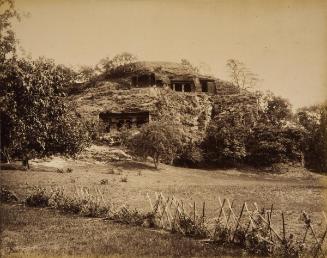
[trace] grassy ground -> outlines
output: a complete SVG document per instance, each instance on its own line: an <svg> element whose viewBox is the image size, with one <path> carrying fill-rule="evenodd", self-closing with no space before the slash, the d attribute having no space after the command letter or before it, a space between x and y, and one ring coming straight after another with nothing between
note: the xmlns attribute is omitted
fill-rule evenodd
<svg viewBox="0 0 327 258"><path fill-rule="evenodd" d="M167 256L172 257L217 256L224 257L230 254L241 254L238 251L225 249L219 248L197 241L176 235L149 230L139 227L133 227L107 222L97 219L91 219L74 216L66 216L47 209L29 208L18 205L1 205L2 248L2 254L6 256L12 255L12 257L23 257L27 254L31 256L35 255L39 256L46 255L58 256L67 255L80 256L78 255L89 256L110 255L114 257L132 257L139 256L150 257Z"/></svg>
<svg viewBox="0 0 327 258"><path fill-rule="evenodd" d="M285 212L287 232L295 230L295 236L301 238L303 231L303 223L300 219L301 211L305 210L310 214L315 225L315 230L320 233L324 228L325 222L321 212L325 210L326 190L326 177L313 174L300 169L281 175L276 175L263 172L230 170L207 170L180 168L163 165L159 170L155 170L151 163L141 163L130 161L106 163L96 161L90 158L76 161L59 158L55 158L50 160L33 162L31 171L9 170L1 170L0 175L0 183L13 191L23 200L32 190L34 185L48 188L55 187L63 187L68 194L75 194L83 187L96 194L97 190L103 194L108 202L112 203L117 207L124 205L143 210L149 210L148 193L153 200L156 192L161 192L167 197L173 195L177 198L183 200L185 204L196 202L198 208L196 212L200 213L202 201L206 201L206 214L208 221L212 220L218 215L219 199L228 198L235 201L236 208L241 206L245 200L251 209L254 209L254 201L260 207L270 208L270 204L274 204L273 220L276 224L276 229L281 230L281 211ZM117 232L123 231L132 233L121 233L130 236L135 229L117 226ZM80 248L78 242L72 242L70 246L62 250L66 252ZM70 233L71 237L80 237L81 231L74 226ZM9 237L13 242L18 237L19 233L16 228ZM73 168L72 173L58 173L57 168L62 169ZM98 225L97 230L102 233L102 226ZM42 212L47 212L42 210L37 217L44 217ZM44 227L49 228L51 224L44 223ZM138 240L148 245L148 241ZM144 254L134 250L139 256ZM31 221L23 222L28 226ZM36 250L43 250L39 246ZM60 244L57 239L54 243ZM125 241L128 246L127 236ZM101 181L107 182L101 185ZM9 231L5 226L5 232ZM26 242L26 246L32 246ZM17 241L20 246L21 241Z"/></svg>

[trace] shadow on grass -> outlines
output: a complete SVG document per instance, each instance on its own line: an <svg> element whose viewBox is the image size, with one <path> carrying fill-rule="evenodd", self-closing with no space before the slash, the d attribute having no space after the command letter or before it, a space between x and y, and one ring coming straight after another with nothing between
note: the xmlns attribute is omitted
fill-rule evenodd
<svg viewBox="0 0 327 258"><path fill-rule="evenodd" d="M0 163L0 171L7 170L18 170L25 171L28 169L24 166L23 166L21 162L13 162L9 163Z"/></svg>
<svg viewBox="0 0 327 258"><path fill-rule="evenodd" d="M57 172L57 168L44 166L42 165L30 165L30 169L28 169L19 162L14 161L16 162L6 163L0 163L0 171L15 171L34 172Z"/></svg>
<svg viewBox="0 0 327 258"><path fill-rule="evenodd" d="M114 163L114 165L115 167L127 170L143 170L160 171L160 167L157 169L152 165L146 163L135 161L121 161Z"/></svg>

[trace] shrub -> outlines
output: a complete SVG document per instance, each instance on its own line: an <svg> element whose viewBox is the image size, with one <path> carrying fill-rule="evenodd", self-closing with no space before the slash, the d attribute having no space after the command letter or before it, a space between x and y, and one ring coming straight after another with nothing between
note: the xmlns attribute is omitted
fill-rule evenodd
<svg viewBox="0 0 327 258"><path fill-rule="evenodd" d="M34 187L34 192L29 196L26 198L25 202L27 206L38 207L47 207L49 204L50 196L46 193L46 189L45 188L41 188L37 187L35 189Z"/></svg>
<svg viewBox="0 0 327 258"><path fill-rule="evenodd" d="M242 124L241 113L228 112L218 115L212 119L207 130L206 136L202 145L205 151L206 160L222 165L234 165L242 161L246 155L245 141L249 131L249 129L245 127L243 123Z"/></svg>
<svg viewBox="0 0 327 258"><path fill-rule="evenodd" d="M122 177L120 181L123 182L127 182L128 180L127 176L123 176L125 177Z"/></svg>
<svg viewBox="0 0 327 258"><path fill-rule="evenodd" d="M128 143L128 146L133 153L138 156L145 157L150 156L153 160L155 167L158 168L160 161L171 163L177 157L179 153L182 148L182 134L177 127L172 124L165 121L155 121L141 128L140 132L132 137Z"/></svg>
<svg viewBox="0 0 327 258"><path fill-rule="evenodd" d="M151 212L147 213L144 213L137 210L132 210L126 207L123 207L116 212L115 212L109 217L110 219L120 223L138 226L146 226L152 228L150 227L155 227L155 214Z"/></svg>
<svg viewBox="0 0 327 258"><path fill-rule="evenodd" d="M102 179L101 181L100 179L100 184L103 185L107 185L109 181L107 180L109 179Z"/></svg>
<svg viewBox="0 0 327 258"><path fill-rule="evenodd" d="M102 217L106 216L109 211L109 207L105 205L101 205L98 199L90 195L83 192L83 196L76 196L74 195L70 196L61 189L57 189L47 194L51 197L49 201L49 206L65 212L67 213L80 214L84 216L91 217Z"/></svg>
<svg viewBox="0 0 327 258"><path fill-rule="evenodd" d="M16 195L14 193L2 186L0 188L0 202L8 203L13 202L19 201L18 200L18 199Z"/></svg>
<svg viewBox="0 0 327 258"><path fill-rule="evenodd" d="M199 145L194 143L190 143L185 146L184 147L181 152L181 153L178 158L174 160L174 164L176 165L187 166L192 167L197 165L203 162L204 160L204 156L203 151Z"/></svg>
<svg viewBox="0 0 327 258"><path fill-rule="evenodd" d="M303 147L304 154L305 166L310 169L321 172L327 172L327 103L319 106L314 106L302 109L298 111L297 116L299 123L305 128L304 141L304 149Z"/></svg>
<svg viewBox="0 0 327 258"><path fill-rule="evenodd" d="M272 126L264 125L260 125L255 127L252 132L249 136L246 143L247 154L246 158L247 162L252 165L259 166L270 166L276 163L299 162L301 161L301 145L303 137L303 131L297 128L277 128Z"/></svg>
<svg viewBox="0 0 327 258"><path fill-rule="evenodd" d="M63 174L66 173L72 173L73 169L71 168L67 168L66 170L62 169L57 169L56 172L59 173Z"/></svg>
<svg viewBox="0 0 327 258"><path fill-rule="evenodd" d="M181 214L178 218L177 222L178 224L178 228L173 228L172 230L173 232L177 230L177 232L179 231L186 236L188 236L196 238L201 238L208 237L209 233L206 227L203 222L194 221L192 218L185 214ZM176 227L176 224L172 226Z"/></svg>

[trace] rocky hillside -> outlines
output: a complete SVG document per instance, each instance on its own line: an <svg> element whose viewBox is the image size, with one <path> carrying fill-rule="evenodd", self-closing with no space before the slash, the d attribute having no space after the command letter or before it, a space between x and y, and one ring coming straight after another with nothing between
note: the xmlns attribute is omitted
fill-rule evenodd
<svg viewBox="0 0 327 258"><path fill-rule="evenodd" d="M126 76L120 75L119 80L115 79L99 79L92 87L88 87L78 94L70 96L69 99L76 102L78 112L86 119L98 121L100 112L108 111L111 112L124 112L149 111L152 119L156 120L165 117L177 123L182 124L186 134L194 140L200 140L204 135L204 133L212 117L227 109L239 108L241 105L244 109L255 110L256 100L253 95L245 91L241 92L231 84L217 79L217 95L213 96L205 93L183 92L174 92L168 87L126 88L126 83L124 84L123 80L129 78L132 74L145 71L160 70L162 76L179 75L190 71L180 65L173 65L170 63L157 63L149 62L147 63L138 63L129 70L125 67L126 71Z"/></svg>
<svg viewBox="0 0 327 258"><path fill-rule="evenodd" d="M125 90L114 90L106 86L92 88L76 96L70 98L76 102L77 110L81 116L89 120L98 121L99 113L104 111L117 112L150 111L152 119L156 120L162 117L169 117L177 123L180 123L185 126L186 134L195 139L201 138L211 118L212 104L209 96L204 94L182 93L178 93L166 88L144 88Z"/></svg>

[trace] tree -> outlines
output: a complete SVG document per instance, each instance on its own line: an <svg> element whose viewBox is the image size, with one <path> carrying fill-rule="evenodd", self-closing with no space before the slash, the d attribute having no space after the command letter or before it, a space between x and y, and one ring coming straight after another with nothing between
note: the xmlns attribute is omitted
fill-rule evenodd
<svg viewBox="0 0 327 258"><path fill-rule="evenodd" d="M195 73L199 73L199 68L194 65L192 65L192 63L188 60L184 58L182 59L181 60L181 64L187 68L190 72Z"/></svg>
<svg viewBox="0 0 327 258"><path fill-rule="evenodd" d="M281 127L287 124L287 122L290 122L292 118L292 111L290 102L286 99L278 96L273 95L272 93L268 93L267 95L263 96L263 103L260 112L260 117L259 121L264 124L269 124L273 126Z"/></svg>
<svg viewBox="0 0 327 258"><path fill-rule="evenodd" d="M112 59L108 57L101 59L98 65L100 70L105 73L110 75L110 74L118 68L126 65L131 64L137 61L137 57L136 56L132 54L127 52L123 52L123 53L117 55L112 58Z"/></svg>
<svg viewBox="0 0 327 258"><path fill-rule="evenodd" d="M141 128L140 132L132 137L129 142L128 145L134 154L138 156L145 157L150 156L153 160L156 169L158 168L160 161L172 163L172 162L178 155L178 154L182 148L182 134L175 125L169 123L164 121L155 121L148 124Z"/></svg>
<svg viewBox="0 0 327 258"><path fill-rule="evenodd" d="M270 93L266 94L261 94L258 91L256 94L259 100L258 121L251 131L247 138L246 145L247 156L246 157L246 161L252 165L259 166L269 166L275 163L294 162L301 161L301 149L303 138L303 132L296 123L292 120L293 116L290 104L288 100Z"/></svg>
<svg viewBox="0 0 327 258"><path fill-rule="evenodd" d="M74 112L73 105L65 101L64 96L65 87L74 81L74 73L68 68L60 65L56 65L52 60L42 58L37 60L19 59L12 59L7 61L7 65L5 70L1 72L0 82L1 86L0 93L1 106L0 110L1 118L1 151L6 158L13 157L21 158L28 166L28 159L40 156L40 157L58 153L71 155L80 151L88 142L89 138L83 122L79 119L78 115Z"/></svg>
<svg viewBox="0 0 327 258"><path fill-rule="evenodd" d="M14 31L12 29L11 20L17 18L15 19L20 19L19 15L15 8L14 1L12 0L0 0L0 10L4 10L0 14L0 63L1 69L5 67L6 63L6 60L13 57L16 53L17 41Z"/></svg>
<svg viewBox="0 0 327 258"><path fill-rule="evenodd" d="M239 88L240 89L246 89L253 88L258 82L258 76L249 70L245 65L245 64L235 59L229 59L226 64L233 84Z"/></svg>
<svg viewBox="0 0 327 258"><path fill-rule="evenodd" d="M252 165L259 166L270 166L276 163L297 162L301 161L302 154L301 149L302 149L303 131L298 128L294 127L277 127L270 124L259 124L253 128L250 134L248 135L246 143L246 161Z"/></svg>
<svg viewBox="0 0 327 258"><path fill-rule="evenodd" d="M303 146L305 166L310 169L326 173L327 171L327 103L323 104L299 109L296 115L299 123L304 127L305 131L304 144Z"/></svg>
<svg viewBox="0 0 327 258"><path fill-rule="evenodd" d="M12 29L11 20L19 17L12 0L0 0L1 10L5 10L0 15L0 46L1 50L0 55L0 124L1 140L0 149L1 159L9 161L11 157L17 158L21 158L28 168L28 160L33 157L50 155L55 153L68 154L74 154L82 149L88 142L89 137L87 132L84 128L84 124L75 112L72 105L65 101L65 88L72 83L75 79L76 74L69 68L62 65L57 65L51 60L43 58L36 60L18 58L16 54L17 42L14 31Z"/></svg>
<svg viewBox="0 0 327 258"><path fill-rule="evenodd" d="M88 66L84 65L79 68L77 72L77 79L80 81L85 82L89 82L96 78L97 74L97 70L91 66Z"/></svg>
<svg viewBox="0 0 327 258"><path fill-rule="evenodd" d="M215 116L211 121L207 129L206 136L203 143L203 147L205 151L206 159L212 162L217 163L221 165L234 165L243 161L243 160L246 155L246 149L245 144L246 138L249 132L249 128L241 121L243 120L242 113L237 110L226 110L226 111Z"/></svg>

